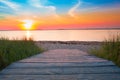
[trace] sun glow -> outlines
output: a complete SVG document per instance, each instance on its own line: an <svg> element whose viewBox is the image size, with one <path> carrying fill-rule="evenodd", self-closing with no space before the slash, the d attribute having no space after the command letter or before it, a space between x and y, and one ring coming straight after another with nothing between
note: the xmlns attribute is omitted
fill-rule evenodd
<svg viewBox="0 0 120 80"><path fill-rule="evenodd" d="M33 26L34 22L33 20L22 20L24 29L29 30L31 30Z"/></svg>

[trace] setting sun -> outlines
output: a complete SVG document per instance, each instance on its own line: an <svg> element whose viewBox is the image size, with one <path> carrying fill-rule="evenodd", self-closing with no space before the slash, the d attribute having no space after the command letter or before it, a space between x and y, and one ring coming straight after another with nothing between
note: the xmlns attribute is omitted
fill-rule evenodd
<svg viewBox="0 0 120 80"><path fill-rule="evenodd" d="M31 29L32 29L34 22L33 20L22 20L24 29L30 30Z"/></svg>

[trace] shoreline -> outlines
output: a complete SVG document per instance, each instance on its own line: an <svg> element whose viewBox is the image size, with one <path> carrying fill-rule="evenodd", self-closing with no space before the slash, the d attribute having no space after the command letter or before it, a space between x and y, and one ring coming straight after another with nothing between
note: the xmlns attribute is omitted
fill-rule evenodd
<svg viewBox="0 0 120 80"><path fill-rule="evenodd" d="M36 43L50 43L57 44L55 43L66 44L81 44L88 45L89 44L100 45L104 43L103 41L33 41Z"/></svg>
<svg viewBox="0 0 120 80"><path fill-rule="evenodd" d="M92 41L35 41L35 44L39 47L41 47L46 50L62 49L76 49L81 50L85 52L86 52L90 53L88 52L92 49L99 49L104 42Z"/></svg>

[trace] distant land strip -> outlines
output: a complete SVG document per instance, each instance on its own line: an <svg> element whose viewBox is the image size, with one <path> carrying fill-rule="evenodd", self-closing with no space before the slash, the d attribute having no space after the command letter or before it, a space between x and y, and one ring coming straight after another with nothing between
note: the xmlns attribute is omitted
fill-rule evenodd
<svg viewBox="0 0 120 80"><path fill-rule="evenodd" d="M29 30L30 31L34 31L41 30L45 31L43 30L120 30L120 28L83 28L79 29L37 29ZM5 29L1 30L0 31L27 31L25 30L15 29L3 30Z"/></svg>

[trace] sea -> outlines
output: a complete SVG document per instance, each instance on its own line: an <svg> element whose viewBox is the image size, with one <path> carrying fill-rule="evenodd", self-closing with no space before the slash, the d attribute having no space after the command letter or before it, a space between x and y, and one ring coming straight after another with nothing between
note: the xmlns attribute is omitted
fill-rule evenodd
<svg viewBox="0 0 120 80"><path fill-rule="evenodd" d="M35 41L103 41L113 36L113 35L120 34L120 29L114 29L106 30L108 29L103 30L103 29L101 30L33 30L31 31L27 30L21 31L23 30L19 30L3 31L1 29L0 33L0 37L6 37L10 39L10 40L15 39L21 39L26 37L27 39L31 38Z"/></svg>

